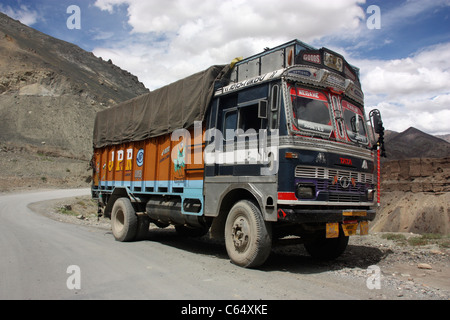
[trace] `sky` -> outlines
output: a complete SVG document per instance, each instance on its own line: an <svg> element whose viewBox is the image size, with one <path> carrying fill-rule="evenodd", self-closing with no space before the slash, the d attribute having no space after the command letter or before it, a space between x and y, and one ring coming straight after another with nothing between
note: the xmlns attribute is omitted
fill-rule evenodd
<svg viewBox="0 0 450 320"><path fill-rule="evenodd" d="M35 29L57 38L73 43L105 60L111 59L113 63L137 76L146 87L153 90L216 64L227 64L237 57L246 57L297 38L317 48L326 47L343 55L349 63L360 68L361 80L365 97L366 110L380 109L386 129L402 132L411 126L430 134L450 134L450 0L189 0L0 0L0 11Z"/></svg>

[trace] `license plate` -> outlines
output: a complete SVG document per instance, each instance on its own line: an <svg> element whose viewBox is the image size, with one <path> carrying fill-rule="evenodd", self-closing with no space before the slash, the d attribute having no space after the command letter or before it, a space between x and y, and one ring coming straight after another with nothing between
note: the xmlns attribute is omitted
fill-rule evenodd
<svg viewBox="0 0 450 320"><path fill-rule="evenodd" d="M343 211L343 216L367 216L367 211L348 210L347 211Z"/></svg>

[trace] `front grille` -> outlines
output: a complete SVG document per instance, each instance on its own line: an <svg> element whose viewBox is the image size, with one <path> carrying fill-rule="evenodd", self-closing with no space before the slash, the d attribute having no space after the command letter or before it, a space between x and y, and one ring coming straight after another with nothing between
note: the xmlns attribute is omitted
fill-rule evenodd
<svg viewBox="0 0 450 320"><path fill-rule="evenodd" d="M360 202L360 196L358 195L347 193L348 194L338 193L330 193L329 196L329 201L332 202Z"/></svg>
<svg viewBox="0 0 450 320"><path fill-rule="evenodd" d="M374 181L374 175L369 173L363 173L352 171L319 167L297 166L295 172L296 183L303 182L313 182L310 180L313 180L316 187L317 194L328 195L328 201L333 202L354 203L361 202L365 197L366 190L373 187ZM344 188L339 181L343 177L347 179L348 183L348 187Z"/></svg>
<svg viewBox="0 0 450 320"><path fill-rule="evenodd" d="M324 179L326 178L325 174L326 176L325 168L311 167L301 166L297 166L295 172L295 177L302 178L313 178Z"/></svg>
<svg viewBox="0 0 450 320"><path fill-rule="evenodd" d="M339 170L320 167L297 166L295 170L295 177L298 178L326 179L332 181L336 177L346 177L350 179L354 178L357 183L370 184L374 184L374 175L369 173L363 173L345 170Z"/></svg>

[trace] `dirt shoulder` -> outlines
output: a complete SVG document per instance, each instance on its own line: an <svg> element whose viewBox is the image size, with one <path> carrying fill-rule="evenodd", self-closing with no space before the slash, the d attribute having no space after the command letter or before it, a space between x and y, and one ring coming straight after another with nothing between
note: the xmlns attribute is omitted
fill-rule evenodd
<svg viewBox="0 0 450 320"><path fill-rule="evenodd" d="M366 281L369 275L368 270L374 266L378 267L381 273L381 285L396 290L398 299L421 299L446 300L450 299L450 237L431 235L420 235L411 233L377 232L364 236L357 235L350 238L349 246L344 254L333 262L314 262L310 260L302 245L275 246L271 257L263 268L269 270L278 266L281 260L285 265L284 269L295 268L298 256L306 256L302 260L313 268L334 274L339 277ZM63 222L110 230L110 220L103 217L97 217L97 204L89 197L77 197L33 204L30 208L50 218ZM195 241L206 242L211 241L207 235ZM378 299L387 299L381 292ZM158 228L152 224L151 228ZM170 229L166 232L175 232Z"/></svg>
<svg viewBox="0 0 450 320"><path fill-rule="evenodd" d="M410 233L402 233L379 232L364 236L355 236L350 238L349 247L343 255L337 262L344 266L338 271L342 276L355 277L367 277L367 269L374 265L380 268L384 285L393 286L397 289L398 297L405 297L412 295L433 299L450 299L450 259L449 238L435 235L421 235Z"/></svg>
<svg viewBox="0 0 450 320"><path fill-rule="evenodd" d="M0 141L0 165L2 169L0 172L0 192L9 192L56 188L62 189L71 188L89 188L90 186L92 172L88 160L74 158L67 154L54 148L43 145L39 147L24 144L18 145L17 144L5 143Z"/></svg>

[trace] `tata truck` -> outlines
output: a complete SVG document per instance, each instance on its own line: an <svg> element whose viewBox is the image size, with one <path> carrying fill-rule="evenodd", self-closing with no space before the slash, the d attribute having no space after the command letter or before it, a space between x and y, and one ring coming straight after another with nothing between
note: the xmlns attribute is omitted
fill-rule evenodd
<svg viewBox="0 0 450 320"><path fill-rule="evenodd" d="M96 115L93 142L94 152L92 161L93 173L92 197L98 199L99 213L111 219L112 233L117 241L134 241L148 233L150 223L162 228L172 225L178 233L187 236L208 236L223 240L230 259L236 265L249 268L261 266L270 255L273 243L286 238L296 239L303 244L310 255L318 259L334 259L345 251L350 236L368 234L369 224L375 217L380 192L379 163L384 131L379 111L374 109L366 116L358 68L351 65L341 55L326 48L316 49L297 39L244 59L236 59L229 65L217 65L158 89L100 112Z"/></svg>

